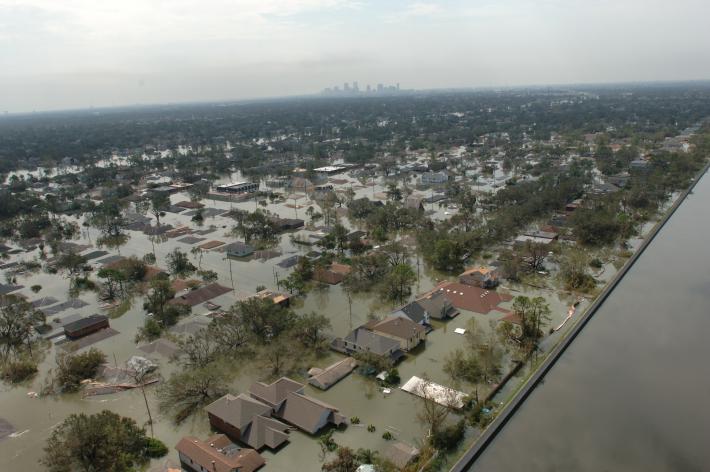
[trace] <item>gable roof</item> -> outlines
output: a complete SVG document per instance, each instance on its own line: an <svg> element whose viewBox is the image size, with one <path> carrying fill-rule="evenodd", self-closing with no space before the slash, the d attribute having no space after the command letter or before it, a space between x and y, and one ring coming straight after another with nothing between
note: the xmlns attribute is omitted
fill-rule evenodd
<svg viewBox="0 0 710 472"><path fill-rule="evenodd" d="M240 472L253 472L265 464L263 457L253 449L242 449L235 445L224 435L217 435L205 442L191 436L183 437L175 447L178 451L206 470L217 472L232 472L236 470Z"/></svg>
<svg viewBox="0 0 710 472"><path fill-rule="evenodd" d="M421 323L426 320L425 313L426 315L426 311L417 301L413 301L408 304L402 307L398 311L403 313L411 320L416 323Z"/></svg>
<svg viewBox="0 0 710 472"><path fill-rule="evenodd" d="M227 394L205 407L205 409L208 413L241 430L246 428L255 416L262 415L269 415L272 411L272 407L253 398L247 395L243 394L236 396Z"/></svg>
<svg viewBox="0 0 710 472"><path fill-rule="evenodd" d="M308 396L294 392L290 392L285 403L280 415L284 420L311 434L315 434L321 426L321 420L325 414L328 416L327 421L339 425L345 423L345 418L339 414L337 408Z"/></svg>
<svg viewBox="0 0 710 472"><path fill-rule="evenodd" d="M272 449L276 449L289 439L288 433L289 427L276 419L264 416L255 416L252 422L245 432L241 436L243 441L247 444L256 449L260 449L265 446L267 446Z"/></svg>
<svg viewBox="0 0 710 472"><path fill-rule="evenodd" d="M442 319L446 317L454 317L459 313L444 294L440 292L432 292L416 300L416 303L424 310L429 313L429 316L436 319Z"/></svg>
<svg viewBox="0 0 710 472"><path fill-rule="evenodd" d="M382 320L375 320L370 322L365 325L368 329L402 339L409 339L414 336L426 333L426 331L420 324L416 323L409 319L395 316L390 316Z"/></svg>
<svg viewBox="0 0 710 472"><path fill-rule="evenodd" d="M269 384L258 382L251 385L249 389L251 396L267 404L277 408L285 401L291 392L303 392L304 385L287 377L283 377Z"/></svg>
<svg viewBox="0 0 710 472"><path fill-rule="evenodd" d="M392 339L373 332L366 328L361 327L354 330L347 335L344 340L347 342L354 344L366 351L379 355L388 355L401 347L398 342Z"/></svg>
<svg viewBox="0 0 710 472"><path fill-rule="evenodd" d="M432 292L440 291L452 304L456 308L483 314L487 314L492 310L507 311L498 307L501 302L512 300L512 296L492 290L483 289L478 287L463 284L455 282L443 282L436 287Z"/></svg>

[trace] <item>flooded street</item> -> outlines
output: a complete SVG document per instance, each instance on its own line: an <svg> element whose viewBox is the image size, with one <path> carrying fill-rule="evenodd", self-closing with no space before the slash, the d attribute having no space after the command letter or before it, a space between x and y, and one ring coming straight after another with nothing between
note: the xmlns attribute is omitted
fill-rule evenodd
<svg viewBox="0 0 710 472"><path fill-rule="evenodd" d="M707 334L710 330L710 253L707 247L707 235L710 230L710 178L706 175L566 351L469 470L476 471L706 471L710 462L710 409L707 404L710 392L707 360L710 356Z"/></svg>
<svg viewBox="0 0 710 472"><path fill-rule="evenodd" d="M70 414L76 412L95 413L107 408L119 414L134 418L142 426L146 421L145 407L139 390L85 398L78 394L32 399L27 392L40 391L60 347L52 345L40 367L40 373L31 383L14 387L4 386L0 396L0 415L17 429L16 435L0 442L0 461L28 471L41 470L39 462L43 446L52 429ZM396 388L386 397L372 379L353 373L325 392L306 385L306 393L335 405L347 418L358 416L362 422L335 433L334 439L340 444L357 448L384 449L388 443L381 435L388 430L398 439L417 445L425 434L416 416L421 400ZM269 259L250 258L228 260L224 253L213 250L204 252L200 262L201 268L217 272L220 284L235 290L211 300L224 308L255 292L258 285L276 290L276 279L284 279L291 270L278 267L278 262L292 255L302 255L319 247L293 243L293 235L307 240L314 231L302 229L282 234L274 250L281 254ZM304 299L295 302L295 310L300 313L314 311L325 314L331 320L333 336L343 336L351 329L365 323L370 315L384 316L394 308L394 304L381 301L377 293L354 293L350 308L343 285L325 286L314 288ZM413 376L427 376L433 381L446 384L450 382L442 368L445 355L466 342L464 337L454 333L454 328L464 328L472 316L486 329L490 320L498 320L505 314L494 311L486 315L467 312L446 323L434 323L435 329L427 337L426 344L404 360L398 367L403 382ZM119 333L93 345L107 354L108 363L121 365L133 355L145 355L133 340L145 317L141 296L136 296L126 312L110 320L111 327ZM184 212L166 214L160 222L176 227L185 225L197 230L214 229L209 234L197 235L205 239L192 245L178 241L179 237L155 243L156 266L166 268L166 255L176 247L189 254L191 248L212 240L232 242L238 239L229 233L235 221L225 216L207 216L202 227L197 227ZM290 445L277 452L264 451L267 471L292 471L295 463L301 464L301 470L320 470L320 447L316 438L295 430L290 433ZM203 438L210 434L206 415L198 413L179 426L159 414L153 387L148 387L151 409L156 417L155 434L172 449L168 457L175 463L176 457L173 447L183 435L192 435ZM25 286L20 292L31 300L51 296L61 302L69 299L69 279L60 275L51 275L41 272L18 277L18 283ZM269 380L269 373L258 360L244 365L235 359L234 370L239 372L229 391L235 393L244 392L255 380ZM281 203L269 203L266 209L282 217L307 219L306 210L311 205L318 208L315 202L302 195ZM571 297L525 287L509 287L530 296L543 294L551 305L554 325L564 319ZM151 241L142 232L130 231L131 238L119 251L103 248L112 255L141 257L152 251ZM89 305L48 316L49 320L77 314L84 316L101 312L96 292L82 292L78 297ZM428 271L422 262L419 280L412 289L413 295L432 289L441 279L441 275ZM350 177L340 188L352 185L357 197L383 194L387 187L381 181L372 186L364 186ZM251 211L260 206L255 200L232 203L203 199L205 207L226 211L233 207ZM343 356L328 351L323 357L290 376L300 381L307 380L306 370L314 365L324 367ZM209 310L200 304L194 307L191 315L180 322L179 326L197 322L207 323ZM159 364L163 377L167 378L177 367L159 354L149 356ZM89 245L94 244L98 233L95 228L83 229L83 237L74 243ZM33 252L15 255L11 260L31 260L39 253ZM428 204L426 209L443 218L444 209ZM186 193L171 195L171 203L190 199ZM35 284L43 285L37 296L28 288ZM218 183L239 179L239 174L221 179ZM367 432L368 423L378 428L375 433ZM462 449L474 439L471 431ZM341 218L341 222L352 229L346 218ZM89 262L97 267L100 257ZM190 255L191 260L198 266L197 257ZM553 343L558 335L552 335L549 342ZM511 303L503 303L502 308L509 308ZM97 247L82 251L88 253Z"/></svg>

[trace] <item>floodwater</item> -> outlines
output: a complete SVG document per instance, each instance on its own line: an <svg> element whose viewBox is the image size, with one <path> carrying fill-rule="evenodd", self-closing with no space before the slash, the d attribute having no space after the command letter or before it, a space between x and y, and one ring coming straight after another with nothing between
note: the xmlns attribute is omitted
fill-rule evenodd
<svg viewBox="0 0 710 472"><path fill-rule="evenodd" d="M17 470L42 470L38 460L42 455L42 448L52 429L71 413L82 412L89 414L109 409L144 424L146 417L142 396L137 390L83 399L79 394L50 398L32 398L26 393L40 390L59 348L52 345L40 367L40 374L30 383L13 387L0 384L0 417L10 422L19 433L0 442L0 471L10 462ZM358 416L362 422L334 435L335 442L355 448L362 447L383 451L388 442L382 438L383 431L390 431L396 438L416 445L426 433L416 419L419 402L415 397L396 388L386 397L372 381L354 373L324 393L306 385L307 393L333 404L347 417ZM294 244L289 233L282 235L276 249L283 254L271 259L227 260L221 252L205 251L200 267L218 272L219 283L235 290L212 300L225 308L262 285L276 290L275 278L283 279L292 270L279 268L275 263L294 254L302 254L318 248ZM352 295L352 321L345 291L338 285L322 289L314 289L296 309L300 313L315 311L325 314L331 319L333 336L344 336L350 328L366 323L368 315L385 316L394 306L381 301L376 293ZM447 384L449 380L440 368L447 353L464 344L464 337L454 333L454 328L463 328L472 316L483 326L503 315L492 311L489 315L465 313L450 322L438 324L428 336L425 346L398 365L403 383L414 375L426 375L436 382ZM134 336L145 319L141 297L137 295L131 308L109 323L120 333L94 345L107 354L108 360L121 365L133 355L144 355L134 342ZM290 435L290 444L276 453L264 452L267 463L264 471L320 470L320 448L315 438L294 430ZM164 268L167 254L177 247L188 254L192 247L214 239L229 243L238 239L228 233L235 221L222 216L206 217L203 227L198 229L183 212L178 214L168 213L160 221L175 226L187 225L199 230L214 227L214 232L203 236L205 240L195 244L185 244L173 239L155 244L157 265ZM188 434L204 439L210 434L206 415L200 413L178 426L157 412L157 400L153 388L147 390L155 421L155 435L172 449L168 457L175 463L178 456L172 448L181 437ZM39 273L18 277L17 283L26 286L18 292L32 300L51 295L60 302L68 299L69 280L64 276ZM247 364L234 366L239 373L229 389L233 394L244 392L255 380L270 380L268 369L257 359ZM297 217L307 220L306 208L318 205L303 195L283 203L269 204L264 208L283 217ZM550 291L540 292L533 289L517 287L529 296L544 295L552 306L555 325L565 316L571 298ZM151 243L143 233L130 231L131 238L120 250L120 255L141 257L152 250ZM340 188L352 186L357 198L365 196L381 196L387 187L381 179L373 185L362 185L358 180L340 175L336 179L348 180ZM75 314L84 316L100 311L95 292L84 292L78 296L89 304L84 308L66 310L48 319L61 318ZM206 200L205 207L227 210L233 207L251 211L262 206L253 200L235 203ZM289 375L301 381L305 380L306 370L312 366L325 367L343 356L329 353ZM422 262L421 277L412 292L419 293L432 288L441 276L426 270ZM198 304L181 324L207 320L207 309ZM75 243L93 245L99 233L94 229L82 228L85 234ZM162 374L166 377L177 367L159 356L153 359L159 363ZM12 256L11 261L34 259L38 253L34 251ZM426 208L440 218L445 217L444 208L428 204ZM190 198L186 193L170 196L173 204ZM33 294L28 288L35 284L43 285L39 294ZM239 180L241 176L234 174L216 183ZM298 230L298 234L305 239L314 231ZM365 427L370 423L376 426L377 432L369 433ZM556 333L549 340L551 344L558 338ZM473 440L473 432L469 432L468 443ZM102 248L114 255L119 251ZM472 390L472 386L460 386L465 390ZM350 226L344 217L341 222Z"/></svg>
<svg viewBox="0 0 710 472"><path fill-rule="evenodd" d="M710 230L710 178L706 175L556 364L470 469L474 471L700 471L710 469L710 380L708 362L710 351L707 336L710 331L710 255L706 238Z"/></svg>

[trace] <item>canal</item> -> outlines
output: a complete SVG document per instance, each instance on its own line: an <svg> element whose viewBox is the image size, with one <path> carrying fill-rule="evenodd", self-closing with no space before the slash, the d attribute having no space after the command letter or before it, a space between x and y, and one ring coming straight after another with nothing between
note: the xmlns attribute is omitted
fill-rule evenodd
<svg viewBox="0 0 710 472"><path fill-rule="evenodd" d="M707 470L710 465L710 366L710 344L707 340L710 332L710 252L708 248L710 229L710 179L706 174L688 197L549 372L468 470L473 471L682 471Z"/></svg>

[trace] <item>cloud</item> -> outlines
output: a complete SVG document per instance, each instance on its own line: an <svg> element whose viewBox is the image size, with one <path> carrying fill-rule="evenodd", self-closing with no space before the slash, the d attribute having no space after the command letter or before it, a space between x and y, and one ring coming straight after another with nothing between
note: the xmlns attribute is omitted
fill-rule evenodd
<svg viewBox="0 0 710 472"><path fill-rule="evenodd" d="M411 17L414 16L428 16L440 13L443 9L440 4L428 2L416 2L408 5L404 10L403 15Z"/></svg>

